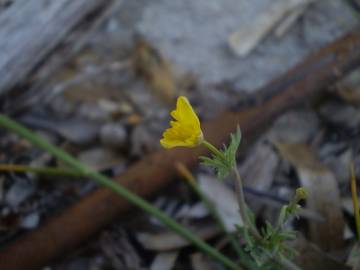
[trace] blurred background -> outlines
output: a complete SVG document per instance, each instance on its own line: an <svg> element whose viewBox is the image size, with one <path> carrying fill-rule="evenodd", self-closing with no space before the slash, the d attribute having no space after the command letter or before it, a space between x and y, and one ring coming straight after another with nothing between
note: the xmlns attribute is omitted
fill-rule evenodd
<svg viewBox="0 0 360 270"><path fill-rule="evenodd" d="M353 32L358 33L360 2L356 0L156 0L151 1L139 0L0 0L0 109L95 169L115 178L119 177L138 161L160 149L159 140L170 119L169 113L179 95L187 95L204 124L224 111L239 111L249 108L263 109L261 104L288 87L301 81L303 73L285 73L314 52L322 52L326 57L307 58L316 75L328 61L326 47L341 37ZM349 182L349 164L360 165L360 87L360 72L355 63L343 69L334 65L331 70L337 80L321 81L321 97L314 99L310 94L300 106L287 108L265 122L271 126L256 133L245 130L238 167L244 179L247 199L260 225L266 220L273 222L281 205L289 201L297 187L304 186L310 193L299 218L288 224L302 235L295 244L303 269L349 269L359 267L358 257L350 255L357 241ZM225 269L140 211L115 213L110 223L93 218L96 225L87 238L77 240L65 247L56 248L57 240L47 243L34 243L33 250L47 250L47 244L56 249L48 259L45 254L40 269L90 270L101 269ZM27 172L17 173L2 170L0 176L0 269L8 269L1 255L9 246L16 246L19 240L41 228L98 189L94 183L61 176L36 175ZM227 249L223 234L212 220L206 208L180 176L170 182L146 192L152 202L180 222L191 227L204 239L226 253ZM0 129L0 163L33 166L54 166L62 168L62 164L15 134ZM229 227L239 219L236 201L230 179L217 183L212 171L200 166L192 171L201 188L211 199ZM279 90L268 84L283 75ZM359 52L354 50L357 54L346 58L359 62ZM360 39L356 35L351 49L357 48ZM304 79L303 90L314 86ZM301 71L311 75L306 65Z"/></svg>

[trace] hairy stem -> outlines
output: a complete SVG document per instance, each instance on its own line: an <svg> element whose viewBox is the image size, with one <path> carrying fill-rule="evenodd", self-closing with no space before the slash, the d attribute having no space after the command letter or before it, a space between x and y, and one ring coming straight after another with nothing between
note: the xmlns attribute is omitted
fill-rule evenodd
<svg viewBox="0 0 360 270"><path fill-rule="evenodd" d="M235 184L236 194L238 202L240 215L245 226L249 228L252 232L252 233L258 237L260 237L260 236L256 229L252 224L249 218L247 213L248 209L245 200L243 189L242 180L240 175L236 166L234 166L233 171L235 175L236 181L235 179ZM222 159L225 164L228 163L223 153L210 143L208 141L204 140L203 140L202 144L207 148L216 156Z"/></svg>
<svg viewBox="0 0 360 270"><path fill-rule="evenodd" d="M233 169L233 171L235 175L235 184L237 199L238 201L240 214L243 220L245 226L249 228L252 235L258 239L262 238L261 237L258 231L254 225L251 221L248 214L248 207L246 203L243 188L243 184L242 179L238 170L237 166L235 165Z"/></svg>
<svg viewBox="0 0 360 270"><path fill-rule="evenodd" d="M237 199L239 207L239 212L244 224L244 227L249 229L249 231L254 238L259 241L262 241L263 239L255 225L251 220L249 216L249 209L246 203L243 188L243 182L237 167L236 164L231 168L235 176L235 187ZM211 153L223 160L226 165L228 162L225 157L224 154L215 147L210 143L204 140L203 145L209 149ZM277 257L273 259L278 263L287 269L294 270L298 270L301 269L289 260L285 258L281 259ZM282 218L281 217L278 223L281 230Z"/></svg>

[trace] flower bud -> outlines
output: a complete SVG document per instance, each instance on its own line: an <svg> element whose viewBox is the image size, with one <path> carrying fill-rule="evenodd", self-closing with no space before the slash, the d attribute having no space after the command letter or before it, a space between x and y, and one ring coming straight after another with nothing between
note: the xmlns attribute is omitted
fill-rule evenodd
<svg viewBox="0 0 360 270"><path fill-rule="evenodd" d="M295 194L295 199L298 203L301 200L305 200L307 198L307 194L306 190L302 187L298 188L297 187Z"/></svg>

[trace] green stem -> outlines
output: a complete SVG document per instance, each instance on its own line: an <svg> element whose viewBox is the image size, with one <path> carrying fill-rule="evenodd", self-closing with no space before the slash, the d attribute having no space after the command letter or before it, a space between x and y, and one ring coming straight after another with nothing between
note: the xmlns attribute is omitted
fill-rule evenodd
<svg viewBox="0 0 360 270"><path fill-rule="evenodd" d="M77 177L83 177L85 176L81 173L73 170L54 168L50 167L35 167L22 165L12 164L0 164L0 172L9 172L24 173L29 172L38 174L42 174L56 176Z"/></svg>
<svg viewBox="0 0 360 270"><path fill-rule="evenodd" d="M249 227L250 232L256 239L261 240L262 240L262 238L256 227L254 225L250 220L247 212L248 208L244 197L242 181L240 174L237 168L237 166L234 166L233 170L235 174L236 178L235 182L239 205L239 208L242 216L244 216L244 224ZM286 258L278 259L280 258L275 258L276 261L286 269L291 270L301 270L299 267L292 262Z"/></svg>
<svg viewBox="0 0 360 270"><path fill-rule="evenodd" d="M249 218L247 213L248 209L245 199L243 189L242 180L240 175L236 166L234 166L233 171L235 175L236 180L235 182L236 194L238 202L240 215L245 226L248 227L257 238L261 237L260 236L258 232L254 226L252 224ZM226 165L228 162L225 157L223 153L210 143L208 141L204 140L203 139L202 143L205 147L209 149L214 155L222 159Z"/></svg>
<svg viewBox="0 0 360 270"><path fill-rule="evenodd" d="M230 260L230 259L222 254L195 235L188 229L181 225L157 208L153 206L148 202L139 196L133 193L109 178L89 168L63 150L49 143L44 139L8 117L0 113L0 125L20 135L28 140L36 146L46 151L65 163L67 165L92 179L100 185L109 188L114 192L128 200L130 202L144 210L147 213L157 218L162 223L192 243L204 252L221 262L230 269L239 270L242 269Z"/></svg>
<svg viewBox="0 0 360 270"><path fill-rule="evenodd" d="M235 165L233 169L233 171L235 175L235 184L237 199L238 201L240 214L244 222L244 225L248 227L253 236L257 238L257 239L261 239L261 237L258 231L254 225L251 221L248 213L249 209L246 203L244 194L243 189L242 179L238 170L237 166Z"/></svg>
<svg viewBox="0 0 360 270"><path fill-rule="evenodd" d="M212 152L215 156L217 156L221 158L226 162L226 160L224 154L214 146L210 143L205 140L203 140L202 143L205 147L209 149L211 153Z"/></svg>
<svg viewBox="0 0 360 270"><path fill-rule="evenodd" d="M286 213L288 206L289 205L283 205L281 209L279 215L276 225L275 231L278 232L282 229L286 220Z"/></svg>

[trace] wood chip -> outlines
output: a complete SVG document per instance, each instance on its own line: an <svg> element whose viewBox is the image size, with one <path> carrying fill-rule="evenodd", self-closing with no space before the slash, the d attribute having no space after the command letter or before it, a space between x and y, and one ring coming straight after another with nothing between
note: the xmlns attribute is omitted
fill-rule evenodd
<svg viewBox="0 0 360 270"><path fill-rule="evenodd" d="M253 50L256 46L272 29L288 12L300 6L307 2L307 0L286 0L282 1L274 1L270 4L268 9L261 13L255 18L247 25L243 25L238 31L232 33L229 37L229 44L232 50L239 56L245 56Z"/></svg>
<svg viewBox="0 0 360 270"><path fill-rule="evenodd" d="M279 24L276 28L274 32L276 37L280 38L284 36L295 22L302 16L308 7L310 3L316 1L314 0L310 0L306 1L301 5L300 5L293 10L289 12L288 16L286 16L284 20L281 22Z"/></svg>

